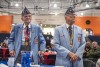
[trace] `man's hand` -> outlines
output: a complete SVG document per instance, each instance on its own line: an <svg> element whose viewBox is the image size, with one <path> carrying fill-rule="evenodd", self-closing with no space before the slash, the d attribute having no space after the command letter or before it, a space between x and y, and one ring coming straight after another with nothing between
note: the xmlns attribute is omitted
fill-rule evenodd
<svg viewBox="0 0 100 67"><path fill-rule="evenodd" d="M13 50L11 50L9 54L11 55L9 56L15 56L15 51Z"/></svg>
<svg viewBox="0 0 100 67"><path fill-rule="evenodd" d="M74 62L78 60L78 58L75 54L74 57L73 56L70 60Z"/></svg>
<svg viewBox="0 0 100 67"><path fill-rule="evenodd" d="M68 53L68 54L70 58L70 60L74 62L77 61L78 57L78 56L71 52Z"/></svg>

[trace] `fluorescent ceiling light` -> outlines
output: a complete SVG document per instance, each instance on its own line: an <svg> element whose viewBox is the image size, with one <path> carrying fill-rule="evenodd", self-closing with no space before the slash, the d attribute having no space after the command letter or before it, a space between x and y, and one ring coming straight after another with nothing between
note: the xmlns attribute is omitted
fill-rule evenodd
<svg viewBox="0 0 100 67"><path fill-rule="evenodd" d="M86 5L86 8L90 7L87 3Z"/></svg>
<svg viewBox="0 0 100 67"><path fill-rule="evenodd" d="M54 8L57 8L57 4L54 4Z"/></svg>
<svg viewBox="0 0 100 67"><path fill-rule="evenodd" d="M20 5L17 3L14 5L17 7Z"/></svg>
<svg viewBox="0 0 100 67"><path fill-rule="evenodd" d="M82 16L85 14L81 13Z"/></svg>

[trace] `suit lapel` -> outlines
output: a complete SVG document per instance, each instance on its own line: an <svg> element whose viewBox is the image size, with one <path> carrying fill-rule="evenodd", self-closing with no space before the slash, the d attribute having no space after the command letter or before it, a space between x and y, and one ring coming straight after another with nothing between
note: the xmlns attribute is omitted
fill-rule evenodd
<svg viewBox="0 0 100 67"><path fill-rule="evenodd" d="M70 49L70 39L69 34L65 23L62 27L62 29L65 39L66 40L68 45L67 45Z"/></svg>
<svg viewBox="0 0 100 67"><path fill-rule="evenodd" d="M36 46L35 42L33 41L35 41L36 33L35 26L31 24L31 30L30 28L31 32L31 39L30 37L31 45L31 49L34 61L36 64L36 59L35 61L36 57L37 56L35 56L37 52L36 49L37 49Z"/></svg>
<svg viewBox="0 0 100 67"><path fill-rule="evenodd" d="M23 24L20 24L19 26L18 35L19 35L18 38L20 39L18 39L21 43L22 39L23 29Z"/></svg>
<svg viewBox="0 0 100 67"><path fill-rule="evenodd" d="M21 24L17 26L17 31L18 31L16 35L18 35L16 43L16 47L19 49L16 49L16 54L15 59L18 55L19 51L22 44L22 38L23 28L23 24Z"/></svg>
<svg viewBox="0 0 100 67"><path fill-rule="evenodd" d="M31 51L33 47L33 42L35 38L35 31L36 33L35 28L31 23L31 29L30 27L31 35L30 41L31 43Z"/></svg>

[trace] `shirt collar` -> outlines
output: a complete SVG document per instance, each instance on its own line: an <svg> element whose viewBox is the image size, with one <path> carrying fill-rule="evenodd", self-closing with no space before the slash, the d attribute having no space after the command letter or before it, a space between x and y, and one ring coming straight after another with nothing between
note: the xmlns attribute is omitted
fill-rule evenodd
<svg viewBox="0 0 100 67"><path fill-rule="evenodd" d="M66 23L66 24L67 30L70 25ZM73 24L72 27L73 29Z"/></svg>
<svg viewBox="0 0 100 67"><path fill-rule="evenodd" d="M27 25L23 24L23 28L26 28L26 26ZM31 28L31 24L29 23L28 27Z"/></svg>

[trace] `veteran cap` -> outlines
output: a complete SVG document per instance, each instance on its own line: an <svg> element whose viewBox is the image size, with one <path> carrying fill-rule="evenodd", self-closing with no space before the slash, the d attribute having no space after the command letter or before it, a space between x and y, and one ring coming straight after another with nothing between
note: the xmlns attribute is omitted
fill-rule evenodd
<svg viewBox="0 0 100 67"><path fill-rule="evenodd" d="M31 12L25 7L23 11L22 12L22 16L29 14L31 14Z"/></svg>
<svg viewBox="0 0 100 67"><path fill-rule="evenodd" d="M74 7L69 7L65 13L65 15L73 13L75 13Z"/></svg>

